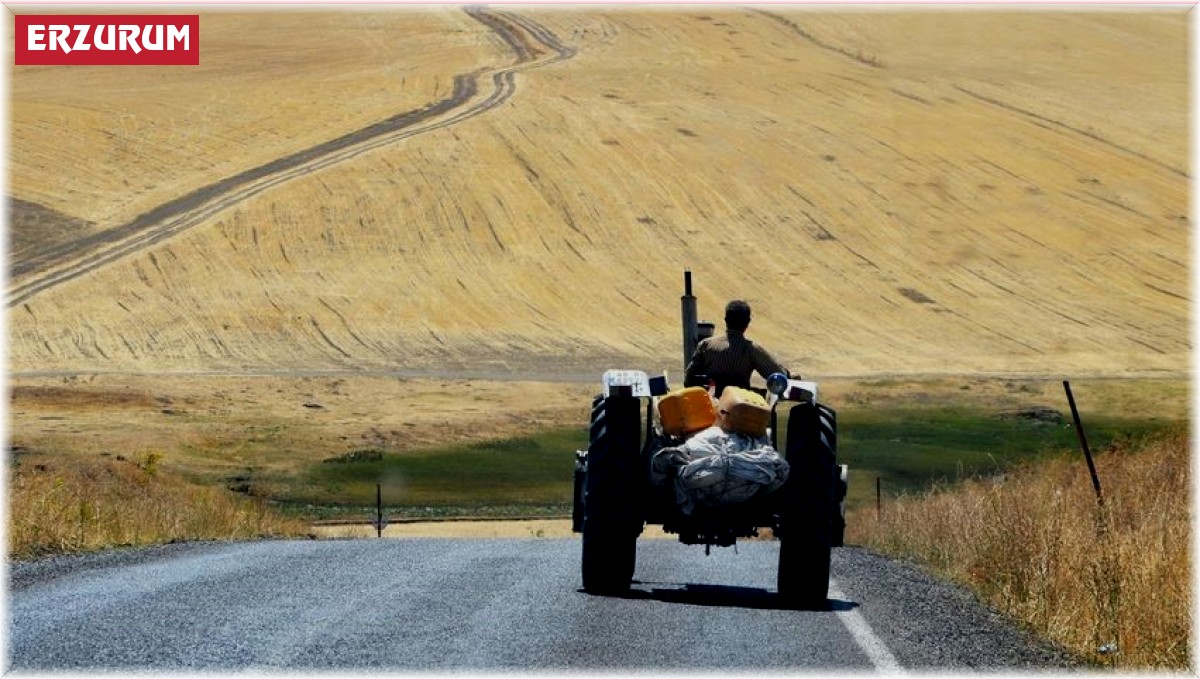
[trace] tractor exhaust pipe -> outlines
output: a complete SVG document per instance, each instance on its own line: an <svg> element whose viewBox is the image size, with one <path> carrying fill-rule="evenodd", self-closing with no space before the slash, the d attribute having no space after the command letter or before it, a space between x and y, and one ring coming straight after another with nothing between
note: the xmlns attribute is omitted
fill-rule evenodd
<svg viewBox="0 0 1200 679"><path fill-rule="evenodd" d="M695 351L698 342L697 315L697 302L692 289L692 274L690 270L685 270L684 274L685 292L681 299L682 334L683 352L683 366L685 371Z"/></svg>

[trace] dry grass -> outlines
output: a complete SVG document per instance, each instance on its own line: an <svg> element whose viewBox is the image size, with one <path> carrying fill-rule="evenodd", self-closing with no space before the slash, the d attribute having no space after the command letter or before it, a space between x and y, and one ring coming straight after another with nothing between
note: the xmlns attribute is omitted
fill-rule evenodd
<svg viewBox="0 0 1200 679"><path fill-rule="evenodd" d="M874 517L874 507L848 519L851 540L892 555L914 559L976 590L984 599L1046 637L1093 661L1129 668L1188 668L1191 629L1189 474L1189 444L1186 432L1181 431L1140 443L1118 445L1096 457L1105 499L1104 511L1099 511L1085 463L1076 456L1024 467L999 479L979 480L886 504L881 522ZM1118 653L1101 653L1100 648L1115 643Z"/></svg>
<svg viewBox="0 0 1200 679"><path fill-rule="evenodd" d="M437 446L527 435L533 432L586 424L591 397L599 384L418 380L357 376L299 377L265 376L191 376L187 378L127 375L94 375L76 379L16 378L10 380L9 420L12 444L26 450L61 457L91 459L102 453L120 452L132 458L157 451L165 456L159 467L196 481L225 486L251 486L255 495L269 495L314 463L367 447L397 453Z"/></svg>
<svg viewBox="0 0 1200 679"><path fill-rule="evenodd" d="M113 457L85 459L65 459L46 456L20 456L11 471L9 490L9 555L14 558L27 558L56 553L88 551L112 547L157 544L180 540L224 540L307 535L309 529L306 523L278 516L263 503L242 499L223 489L190 484L159 469L160 456L151 453L136 460Z"/></svg>

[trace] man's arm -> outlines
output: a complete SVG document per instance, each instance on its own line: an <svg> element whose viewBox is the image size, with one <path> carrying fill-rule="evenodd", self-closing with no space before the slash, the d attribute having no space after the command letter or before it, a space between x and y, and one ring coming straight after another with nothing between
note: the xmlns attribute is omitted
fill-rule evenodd
<svg viewBox="0 0 1200 679"><path fill-rule="evenodd" d="M765 379L771 374L776 372L780 372L791 378L791 373L781 364L765 349L756 343L752 345L751 355L753 360L755 370ZM799 374L794 377L799 378Z"/></svg>

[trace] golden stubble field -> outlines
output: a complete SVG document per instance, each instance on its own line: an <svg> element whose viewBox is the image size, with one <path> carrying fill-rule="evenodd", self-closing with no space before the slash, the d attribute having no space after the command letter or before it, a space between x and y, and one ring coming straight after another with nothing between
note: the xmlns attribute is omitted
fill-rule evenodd
<svg viewBox="0 0 1200 679"><path fill-rule="evenodd" d="M615 365L680 373L678 306L683 268L694 270L702 316L717 320L724 300L744 296L757 308L752 334L805 376L863 378L886 375L1187 378L1190 350L1187 14L1179 12L816 12L774 8L489 10L480 17L449 6L418 11L222 13L202 14L202 66L193 69L13 68L10 80L11 276L7 320L13 444L47 450L167 446L181 466L230 466L256 427L280 429L257 448L286 458L293 434L310 456L356 448L374 427L398 449L447 437L487 436L581 418L599 372ZM217 414L202 422L177 415L189 398ZM408 112L414 119L376 136L372 126ZM302 423L324 414L338 423L307 431Z"/></svg>

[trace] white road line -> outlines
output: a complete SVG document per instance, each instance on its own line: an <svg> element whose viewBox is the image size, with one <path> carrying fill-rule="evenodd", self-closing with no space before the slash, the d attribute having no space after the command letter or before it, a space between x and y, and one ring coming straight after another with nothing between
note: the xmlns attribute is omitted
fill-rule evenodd
<svg viewBox="0 0 1200 679"><path fill-rule="evenodd" d="M863 616L855 609L835 611L837 615L878 672L893 675L904 674L904 670L882 641L876 636ZM831 578L828 593L829 598L845 601L850 601Z"/></svg>

